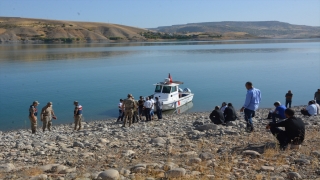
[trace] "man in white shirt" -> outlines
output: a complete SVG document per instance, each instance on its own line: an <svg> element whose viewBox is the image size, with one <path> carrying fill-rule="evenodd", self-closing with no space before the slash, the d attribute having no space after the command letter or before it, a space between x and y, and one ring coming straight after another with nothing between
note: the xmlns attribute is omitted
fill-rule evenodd
<svg viewBox="0 0 320 180"><path fill-rule="evenodd" d="M154 116L154 107L155 101L150 97L149 96L150 102L151 100L152 106L150 112L151 120L153 120Z"/></svg>
<svg viewBox="0 0 320 180"><path fill-rule="evenodd" d="M302 109L301 112L303 115L314 116L312 115L317 115L317 107L314 103L313 105L313 101L309 101L308 105L307 107Z"/></svg>
<svg viewBox="0 0 320 180"><path fill-rule="evenodd" d="M318 103L317 104L315 100L312 101L313 103L317 108L317 113L319 116L320 112L320 105Z"/></svg>
<svg viewBox="0 0 320 180"><path fill-rule="evenodd" d="M117 122L121 119L122 122L124 117L124 112L122 111L122 107L123 99L120 99L120 101L118 105L119 111L119 115L117 121Z"/></svg>
<svg viewBox="0 0 320 180"><path fill-rule="evenodd" d="M224 115L224 112L227 106L227 103L225 102L223 102L221 108L220 109Z"/></svg>
<svg viewBox="0 0 320 180"><path fill-rule="evenodd" d="M146 117L146 121L151 121L151 117L150 112L153 105L149 98L150 97L147 97L145 102L144 103L144 109Z"/></svg>

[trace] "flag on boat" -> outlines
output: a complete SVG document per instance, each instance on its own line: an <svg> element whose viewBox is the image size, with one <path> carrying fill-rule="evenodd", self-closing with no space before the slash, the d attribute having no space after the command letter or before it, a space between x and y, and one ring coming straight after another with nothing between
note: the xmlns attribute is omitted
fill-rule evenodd
<svg viewBox="0 0 320 180"><path fill-rule="evenodd" d="M169 72L169 77L168 77L170 81L168 82L172 83L173 81L172 82L172 78Z"/></svg>

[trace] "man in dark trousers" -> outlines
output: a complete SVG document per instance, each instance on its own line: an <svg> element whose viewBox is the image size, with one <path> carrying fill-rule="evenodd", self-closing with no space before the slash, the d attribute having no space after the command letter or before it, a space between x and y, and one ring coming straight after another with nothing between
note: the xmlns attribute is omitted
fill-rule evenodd
<svg viewBox="0 0 320 180"><path fill-rule="evenodd" d="M286 92L285 98L286 98L285 104L286 108L292 108L291 107L293 94L292 93L290 89L287 94ZM289 107L288 106L289 104Z"/></svg>
<svg viewBox="0 0 320 180"><path fill-rule="evenodd" d="M235 110L232 104L233 103L228 103L228 106L225 108L224 113L225 123L229 122L230 121L235 121L237 119L237 115Z"/></svg>
<svg viewBox="0 0 320 180"><path fill-rule="evenodd" d="M294 115L294 111L290 108L285 110L285 114L287 118L287 119L283 121L278 123L270 122L267 126L266 128L270 130L272 134L276 137L280 144L280 148L281 150L285 150L290 142L291 144L295 145L299 145L304 141L305 133L305 127L304 123L301 118L296 118ZM286 130L282 130L277 127L284 127L285 129Z"/></svg>
<svg viewBox="0 0 320 180"><path fill-rule="evenodd" d="M215 108L212 112L209 117L210 117L211 121L215 124L224 124L224 116L222 112L223 111L221 111L219 106L215 106Z"/></svg>

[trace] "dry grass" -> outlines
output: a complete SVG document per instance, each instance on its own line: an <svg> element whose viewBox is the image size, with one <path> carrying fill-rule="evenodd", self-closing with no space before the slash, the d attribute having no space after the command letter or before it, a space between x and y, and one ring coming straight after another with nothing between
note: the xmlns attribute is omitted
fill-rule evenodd
<svg viewBox="0 0 320 180"><path fill-rule="evenodd" d="M26 177L35 176L42 174L43 174L43 172L40 168L36 167L32 167L32 168L27 169L22 172L22 175L23 173Z"/></svg>

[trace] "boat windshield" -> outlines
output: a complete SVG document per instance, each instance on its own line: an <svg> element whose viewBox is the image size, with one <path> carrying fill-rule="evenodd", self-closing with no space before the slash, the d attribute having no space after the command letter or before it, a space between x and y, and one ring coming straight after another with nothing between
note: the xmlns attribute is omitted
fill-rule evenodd
<svg viewBox="0 0 320 180"><path fill-rule="evenodd" d="M171 87L169 86L163 86L162 94L163 93L170 93L171 91Z"/></svg>
<svg viewBox="0 0 320 180"><path fill-rule="evenodd" d="M161 92L162 88L162 86L160 85L156 85L155 92Z"/></svg>

